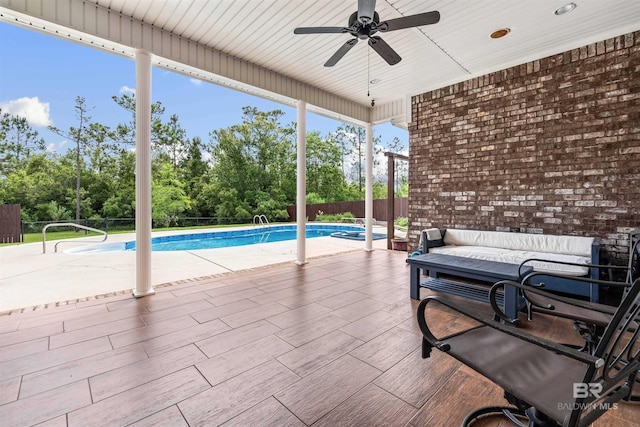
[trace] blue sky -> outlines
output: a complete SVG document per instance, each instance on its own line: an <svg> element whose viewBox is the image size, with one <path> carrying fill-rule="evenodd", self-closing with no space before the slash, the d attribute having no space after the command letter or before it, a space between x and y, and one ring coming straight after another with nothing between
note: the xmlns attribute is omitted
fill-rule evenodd
<svg viewBox="0 0 640 427"><path fill-rule="evenodd" d="M84 97L88 107L94 107L90 113L93 121L114 127L119 123L127 123L130 119L129 114L112 100L112 96L121 94L135 87L135 61L40 33L0 22L0 108L5 112L25 115L34 127L53 149L59 152L65 151L70 145L57 135L47 130L47 123L64 130L77 125L74 112L76 96ZM204 141L208 141L208 132L241 123L243 106L253 106L264 111L280 109L286 113L281 123L286 124L296 121L296 112L294 108L209 83L194 81L187 77L161 69L152 68L152 101L161 101L166 110L165 115L177 114L189 138L198 136ZM307 132L318 131L324 136L336 130L342 123L308 112L307 117ZM408 132L386 123L374 127L374 134L380 136L385 147L394 137L398 137L406 149L408 145Z"/></svg>

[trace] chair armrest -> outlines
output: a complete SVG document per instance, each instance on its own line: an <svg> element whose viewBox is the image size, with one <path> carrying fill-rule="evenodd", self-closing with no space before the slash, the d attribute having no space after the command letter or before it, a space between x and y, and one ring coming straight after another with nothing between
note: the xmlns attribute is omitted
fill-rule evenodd
<svg viewBox="0 0 640 427"><path fill-rule="evenodd" d="M605 269L609 269L628 270L628 267L624 266L605 265L597 264L593 264L577 263L565 261L554 260L537 258L529 258L520 263L518 273L520 276L522 273L522 267L526 265L526 263L533 261L543 262L548 263L552 263L564 265L568 265L582 267L586 267L590 269L597 269L601 268ZM563 278L568 277L575 277L573 276L562 275L561 273L553 273L549 272L543 274L548 275L552 275ZM594 283L595 277L589 280L590 283Z"/></svg>
<svg viewBox="0 0 640 427"><path fill-rule="evenodd" d="M531 285L526 283L527 277L521 283L509 280L505 280L497 282L490 288L488 298L495 315L501 320L518 327L521 322L517 319L512 319L506 315L497 303L496 298L497 290L505 285L509 285L522 290L522 294L527 301L531 304L552 311L555 307L551 304L544 306L535 303L527 297L527 293L532 293L537 294L549 299L589 310L611 315L615 307L611 306L611 310L607 310L604 305L598 305L590 302L554 294L546 291L541 286ZM623 287L630 287L627 283L609 282L611 284ZM571 275L566 278L575 279ZM582 282L587 280L576 280ZM530 273L532 275L538 273Z"/></svg>
<svg viewBox="0 0 640 427"><path fill-rule="evenodd" d="M604 362L601 358L597 358L586 352L582 352L564 345L529 334L512 326L508 326L494 320L487 319L479 315L466 310L454 302L443 296L428 296L420 302L417 311L417 321L424 338L431 347L435 347L442 351L446 352L451 349L450 344L446 343L448 338L458 335L464 332L459 332L440 338L435 337L429 328L426 321L425 316L427 306L431 301L435 301L455 311L480 323L480 325L467 329L467 331L481 327L486 326L544 348L598 368L602 366Z"/></svg>
<svg viewBox="0 0 640 427"><path fill-rule="evenodd" d="M631 284L627 282L621 282L598 279L593 279L589 277L581 276L572 276L559 273L545 272L538 272L534 271L525 276L520 283L528 284L529 282L530 286L540 287L544 287L544 283L534 284L531 280L537 276L561 278L567 280L589 284L594 284L625 288L629 288ZM567 264L590 266L586 264L571 263L563 263ZM594 265L597 267L604 267L599 265ZM626 266L621 268L626 270ZM616 267L615 265L610 267Z"/></svg>

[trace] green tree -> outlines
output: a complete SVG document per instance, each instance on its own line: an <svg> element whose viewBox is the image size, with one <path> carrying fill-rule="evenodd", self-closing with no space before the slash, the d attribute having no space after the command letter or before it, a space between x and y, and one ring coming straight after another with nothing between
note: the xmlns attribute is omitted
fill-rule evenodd
<svg viewBox="0 0 640 427"><path fill-rule="evenodd" d="M36 154L26 159L24 166L9 173L6 178L0 180L0 203L15 204L20 204L23 221L48 221L57 218L49 216L52 211L49 205L55 201L58 211L65 210L73 213L73 199L69 200L67 196L67 190L73 187L73 165L64 159L51 157L45 154Z"/></svg>
<svg viewBox="0 0 640 427"><path fill-rule="evenodd" d="M209 181L202 181L199 189L193 198L194 202L195 208L199 213L199 215L213 217L217 216L216 210L221 201L220 197L221 191L219 183L214 180Z"/></svg>
<svg viewBox="0 0 640 427"><path fill-rule="evenodd" d="M394 172L395 182L393 183L394 187L394 192L397 197L406 197L406 195L402 196L400 193L403 185L407 183L408 175L408 164L406 160L396 159L394 163ZM405 149L405 145L398 137L394 137L392 141L388 146L388 150L393 153L398 154L402 153ZM407 185L407 195L408 193L408 183Z"/></svg>
<svg viewBox="0 0 640 427"><path fill-rule="evenodd" d="M170 117L167 123L162 124L157 131L157 137L158 139L155 144L155 148L157 155L166 157L174 167L177 167L179 163L186 155L188 151L189 144L186 136L186 132L179 123L179 119L177 115L173 113Z"/></svg>
<svg viewBox="0 0 640 427"><path fill-rule="evenodd" d="M119 147L115 140L115 133L109 127L99 123L89 123L87 129L87 136L86 134L87 143L85 147L84 154L88 156L89 164L92 170L98 174L102 174L108 167L114 163L114 156L119 153Z"/></svg>
<svg viewBox="0 0 640 427"><path fill-rule="evenodd" d="M362 192L365 182L366 132L364 128L346 124L342 124L333 135L342 150L343 162L343 170L345 177L356 183L360 192ZM380 138L374 134L372 137L372 141L374 148L374 166L376 165L375 154L379 152Z"/></svg>
<svg viewBox="0 0 640 427"><path fill-rule="evenodd" d="M153 219L161 222L165 227L169 227L173 223L175 223L179 216L185 211L190 208L191 202L184 190L184 183L180 180L174 167L170 163L165 163L160 167L159 176L152 183L152 215Z"/></svg>
<svg viewBox="0 0 640 427"><path fill-rule="evenodd" d="M114 165L112 174L113 186L112 192L103 204L101 214L106 217L119 218L131 218L135 216L135 154L126 150L122 150Z"/></svg>
<svg viewBox="0 0 640 427"><path fill-rule="evenodd" d="M187 194L192 201L191 208L187 214L191 216L203 216L207 210L203 210L197 198L204 186L209 180L209 165L203 159L202 149L204 148L202 141L199 137L195 137L188 141L184 156L180 161L178 167L178 171L180 178L184 183Z"/></svg>
<svg viewBox="0 0 640 427"><path fill-rule="evenodd" d="M214 131L210 134L212 145L212 177L218 184L221 194L237 202L238 211L229 207L227 198L221 197L221 202L226 205L216 209L216 215L239 218L240 214L245 215L256 210L262 201L261 209L269 210L265 213L268 217L280 216L287 203L291 202L291 179L295 180L294 146L292 140L296 130L291 126L282 126L279 121L284 113L279 110L262 112L253 107L244 107L243 112L243 120L241 124ZM264 204L263 194L268 194L272 202Z"/></svg>
<svg viewBox="0 0 640 427"><path fill-rule="evenodd" d="M396 197L400 198L407 197L408 197L408 183L407 178L403 176L399 187L396 193Z"/></svg>
<svg viewBox="0 0 640 427"><path fill-rule="evenodd" d="M85 149L89 144L89 134L88 127L92 117L88 115L89 109L86 104L85 98L79 96L76 97L75 114L78 124L78 128L70 127L68 131L63 131L53 126L48 126L51 131L65 138L72 140L76 144L75 153L76 179L76 200L75 211L76 221L79 222L81 215L81 174L82 170L81 159Z"/></svg>
<svg viewBox="0 0 640 427"><path fill-rule="evenodd" d="M383 183L379 182L374 182L372 186L373 190L373 199L385 199L388 197L388 193L387 185Z"/></svg>
<svg viewBox="0 0 640 427"><path fill-rule="evenodd" d="M68 220L72 218L72 212L68 210L63 206L62 206L56 201L53 200L48 203L43 203L37 206L38 211L40 217L48 218L48 220L55 221Z"/></svg>
<svg viewBox="0 0 640 427"><path fill-rule="evenodd" d="M31 127L26 118L12 115L5 113L0 109L0 175L5 175L13 170L30 155L45 150L45 143L44 139L38 136L38 132Z"/></svg>
<svg viewBox="0 0 640 427"><path fill-rule="evenodd" d="M164 160L168 159L176 167L188 149L188 143L186 135L186 130L181 127L178 116L174 114L170 116L167 122L163 122L162 117L165 112L165 108L159 100L151 104L151 143L152 151L155 157ZM118 124L114 133L115 139L126 145L135 145L136 141L136 110L135 105L136 101L134 95L124 94L120 96L113 96L112 99L121 107L130 112L131 116L131 120L127 123Z"/></svg>
<svg viewBox="0 0 640 427"><path fill-rule="evenodd" d="M340 147L332 137L323 139L317 131L307 134L306 152L307 182L307 193L315 194L320 198L326 201L333 201L340 200L344 192L344 177L341 170L341 154Z"/></svg>

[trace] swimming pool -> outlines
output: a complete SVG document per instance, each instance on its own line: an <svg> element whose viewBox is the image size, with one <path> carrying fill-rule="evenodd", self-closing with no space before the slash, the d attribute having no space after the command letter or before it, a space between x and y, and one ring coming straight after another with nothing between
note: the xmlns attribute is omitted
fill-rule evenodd
<svg viewBox="0 0 640 427"><path fill-rule="evenodd" d="M276 225L272 226L246 229L171 235L152 238L152 251L172 251L222 248L291 240L295 240L297 236L296 225ZM336 232L364 232L364 227L354 226L307 224L306 229L306 238L329 236ZM88 253L122 251L135 251L135 241L111 243L69 249L64 252L79 253Z"/></svg>

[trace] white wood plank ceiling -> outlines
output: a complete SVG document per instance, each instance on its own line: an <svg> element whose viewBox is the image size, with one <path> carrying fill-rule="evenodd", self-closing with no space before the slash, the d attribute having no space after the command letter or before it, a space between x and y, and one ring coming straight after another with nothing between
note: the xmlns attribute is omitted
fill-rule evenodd
<svg viewBox="0 0 640 427"><path fill-rule="evenodd" d="M572 0L578 6L568 14L557 16L553 12L571 0L378 0L376 6L381 21L436 10L442 15L438 24L378 34L403 57L400 63L390 66L362 40L334 67L323 67L324 62L352 36L345 34L293 35L295 27L320 26L347 26L349 15L357 10L357 0L0 0L0 16L5 21L66 37L126 55L132 55L133 47L151 50L156 64L291 104L298 98L309 103L310 110L357 123L393 121L406 126L407 97L533 60L541 58L640 29L640 0ZM500 39L490 39L490 33L501 28L509 28L511 33Z"/></svg>

